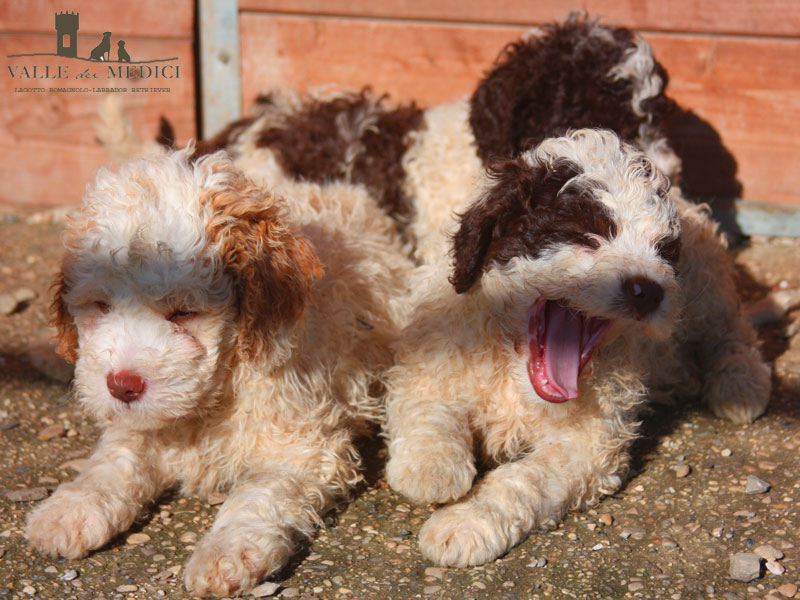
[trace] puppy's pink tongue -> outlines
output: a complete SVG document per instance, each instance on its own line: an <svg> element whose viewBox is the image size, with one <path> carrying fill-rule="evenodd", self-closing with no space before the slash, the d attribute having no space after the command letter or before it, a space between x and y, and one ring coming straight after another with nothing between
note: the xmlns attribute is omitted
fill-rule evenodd
<svg viewBox="0 0 800 600"><path fill-rule="evenodd" d="M578 398L578 378L580 370L582 330L582 319L577 313L555 302L549 302L546 308L546 323L545 334L541 350L541 356L547 383L566 399Z"/></svg>

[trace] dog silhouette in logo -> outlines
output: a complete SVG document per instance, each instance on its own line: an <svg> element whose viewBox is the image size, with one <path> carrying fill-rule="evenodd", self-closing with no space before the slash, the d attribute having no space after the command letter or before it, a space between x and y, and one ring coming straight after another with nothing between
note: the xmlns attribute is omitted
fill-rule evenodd
<svg viewBox="0 0 800 600"><path fill-rule="evenodd" d="M125 40L121 40L117 42L118 46L117 53L119 62L131 62L130 56L125 48Z"/></svg>
<svg viewBox="0 0 800 600"><path fill-rule="evenodd" d="M110 53L111 47L110 38L113 32L104 32L102 40L91 52L90 56L90 60L97 61L106 61L110 60Z"/></svg>

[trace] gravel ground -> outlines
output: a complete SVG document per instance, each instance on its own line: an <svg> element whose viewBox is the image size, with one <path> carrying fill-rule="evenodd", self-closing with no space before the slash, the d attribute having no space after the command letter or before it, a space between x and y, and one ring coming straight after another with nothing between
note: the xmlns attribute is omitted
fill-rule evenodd
<svg viewBox="0 0 800 600"><path fill-rule="evenodd" d="M751 426L740 427L716 419L696 406L656 407L646 420L645 435L635 447L635 470L626 487L588 512L570 515L553 531L535 533L501 560L481 567L461 570L436 568L420 557L415 536L432 509L413 506L389 490L381 476L385 450L377 441L367 443L367 481L355 498L328 518L329 526L304 547L290 566L259 591L263 595L304 599L393 598L672 598L800 598L800 464L795 460L800 446L800 335L796 335L800 311L794 311L783 322L761 328L764 355L774 363L776 389L768 413ZM217 505L195 498L164 497L128 532L88 558L71 562L33 554L22 535L25 517L35 503L74 476L99 434L69 395L68 375L48 350L46 325L49 283L59 261L59 213L0 209L0 296L11 293L20 306L0 322L0 598L114 599L189 598L182 585L182 568L198 538L211 526ZM800 290L800 240L757 238L738 250L742 293L747 302L756 300L770 290ZM740 553L774 554L771 562L755 559L758 578L746 584L730 578L730 556ZM757 482L751 475L769 484L768 492L746 493Z"/></svg>

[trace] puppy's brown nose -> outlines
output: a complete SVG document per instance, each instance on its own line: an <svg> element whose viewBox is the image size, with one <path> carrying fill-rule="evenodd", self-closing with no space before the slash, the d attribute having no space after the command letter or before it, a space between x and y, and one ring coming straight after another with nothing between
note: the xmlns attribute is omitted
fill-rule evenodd
<svg viewBox="0 0 800 600"><path fill-rule="evenodd" d="M146 382L142 377L132 372L126 370L122 370L117 372L110 372L107 376L106 382L111 395L119 400L127 403L135 401L141 397L146 388Z"/></svg>
<svg viewBox="0 0 800 600"><path fill-rule="evenodd" d="M662 286L649 278L642 276L634 276L627 279L622 282L622 290L625 301L632 310L637 320L640 320L652 313L659 307L664 297L664 290Z"/></svg>

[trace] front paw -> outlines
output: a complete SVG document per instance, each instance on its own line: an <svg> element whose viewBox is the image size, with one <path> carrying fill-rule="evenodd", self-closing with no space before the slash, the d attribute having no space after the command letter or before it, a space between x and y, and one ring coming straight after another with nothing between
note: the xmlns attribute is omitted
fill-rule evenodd
<svg viewBox="0 0 800 600"><path fill-rule="evenodd" d="M419 532L419 546L422 553L427 559L440 566L461 568L483 564L492 561L505 553L514 545L516 536L504 530L501 518L499 521L491 510L482 510L479 504L467 501L436 510ZM524 535L528 531L515 533Z"/></svg>
<svg viewBox="0 0 800 600"><path fill-rule="evenodd" d="M186 566L184 579L186 587L192 594L199 596L226 596L245 593L258 584L261 579L278 570L288 562L293 550L292 540L276 535L254 535L244 527L229 526L215 532L211 532L202 539Z"/></svg>
<svg viewBox="0 0 800 600"><path fill-rule="evenodd" d="M472 452L457 441L423 440L416 439L393 442L390 446L390 457L386 469L386 478L391 488L418 504L443 503L454 501L460 498L470 490L476 473Z"/></svg>
<svg viewBox="0 0 800 600"><path fill-rule="evenodd" d="M765 365L756 349L744 346L729 351L704 378L703 398L711 410L718 416L736 423L750 423L763 414L769 401L771 392L771 376L769 367Z"/></svg>
<svg viewBox="0 0 800 600"><path fill-rule="evenodd" d="M120 520L120 515L113 515L113 506L104 502L102 497L94 491L82 489L78 487L68 488L63 487L58 489L52 497L42 503L28 516L25 535L33 547L42 553L54 556L63 556L70 559L82 557L105 544L120 531L117 526Z"/></svg>

